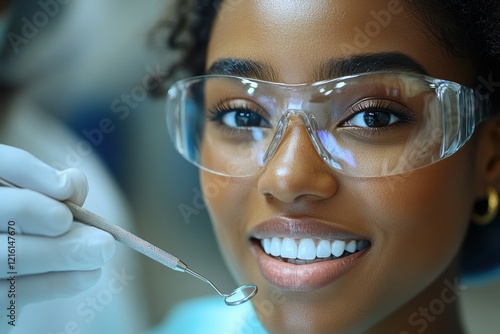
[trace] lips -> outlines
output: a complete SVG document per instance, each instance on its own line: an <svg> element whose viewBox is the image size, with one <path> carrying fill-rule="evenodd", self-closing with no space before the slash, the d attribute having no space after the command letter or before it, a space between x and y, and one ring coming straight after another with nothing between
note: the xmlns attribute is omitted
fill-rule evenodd
<svg viewBox="0 0 500 334"><path fill-rule="evenodd" d="M252 242L252 249L264 278L274 285L284 289L298 291L308 291L318 289L333 283L351 269L362 256L366 254L371 245L370 241L361 235L344 230L323 221L311 219L293 219L278 217L264 222L255 228L249 235Z"/></svg>

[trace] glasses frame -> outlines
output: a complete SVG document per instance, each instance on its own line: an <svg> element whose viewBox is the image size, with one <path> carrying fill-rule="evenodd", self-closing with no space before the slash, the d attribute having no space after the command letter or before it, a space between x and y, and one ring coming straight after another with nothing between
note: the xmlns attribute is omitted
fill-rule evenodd
<svg viewBox="0 0 500 334"><path fill-rule="evenodd" d="M184 102L187 88L194 84L203 80L209 80L213 78L236 80L249 85L269 85L287 90L314 87L319 87L356 78L380 75L406 76L424 81L436 90L436 95L441 96L447 90L454 90L457 95L457 101L459 130L451 143L442 142L441 155L439 159L423 166L394 173L389 173L378 176L356 176L360 177L381 177L395 175L426 167L444 159L456 153L471 137L477 125L487 119L491 118L494 114L489 95L479 94L472 88L455 82L416 73L404 72L383 72L377 71L345 76L311 83L288 84L230 75L205 75L186 78L176 81L167 92L166 115L167 126L170 137L177 151L189 162L201 169L214 174L231 177L247 177L255 174L258 170L252 173L244 175L233 175L210 169L193 160L186 151L186 139L182 135L182 119L181 114L185 112L180 101ZM327 160L329 154L325 154L326 150L317 136L311 129L309 117L304 110L294 109L286 109L281 117L274 133L274 137L270 142L264 157L264 165L272 157L281 142L275 138L282 135L287 128L286 120L291 116L298 116L302 119L311 140L317 152L329 167L341 173L346 173ZM446 122L443 122L443 127L446 127Z"/></svg>

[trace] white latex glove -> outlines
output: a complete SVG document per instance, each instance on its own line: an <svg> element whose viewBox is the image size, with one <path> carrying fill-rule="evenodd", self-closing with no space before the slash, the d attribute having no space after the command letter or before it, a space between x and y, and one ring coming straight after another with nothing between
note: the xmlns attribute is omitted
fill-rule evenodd
<svg viewBox="0 0 500 334"><path fill-rule="evenodd" d="M16 148L0 144L0 177L24 189L0 187L0 308L4 315L14 299L18 316L21 309L25 304L61 297L69 297L91 287L99 280L102 266L111 259L115 252L116 245L112 236L106 232L73 221L71 212L61 200L70 200L81 206L87 196L88 187L85 175L78 169L70 169L59 171L42 162L27 152ZM9 297L11 291L15 293L15 298ZM6 321L5 316L1 316L2 322Z"/></svg>

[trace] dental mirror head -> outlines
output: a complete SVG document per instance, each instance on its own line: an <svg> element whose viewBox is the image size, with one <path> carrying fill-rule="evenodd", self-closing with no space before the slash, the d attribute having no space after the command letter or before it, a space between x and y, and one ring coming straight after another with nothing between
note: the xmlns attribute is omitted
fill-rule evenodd
<svg viewBox="0 0 500 334"><path fill-rule="evenodd" d="M226 305L231 306L236 306L244 303L249 300L257 293L258 289L255 284L247 284L237 288L229 294L221 294L224 298Z"/></svg>
<svg viewBox="0 0 500 334"><path fill-rule="evenodd" d="M229 306L236 306L241 304L251 299L257 293L258 289L255 284L247 284L239 287L232 291L231 293L227 294L222 293L210 280L194 271L184 265L181 270L209 284L220 296L224 298L225 304Z"/></svg>

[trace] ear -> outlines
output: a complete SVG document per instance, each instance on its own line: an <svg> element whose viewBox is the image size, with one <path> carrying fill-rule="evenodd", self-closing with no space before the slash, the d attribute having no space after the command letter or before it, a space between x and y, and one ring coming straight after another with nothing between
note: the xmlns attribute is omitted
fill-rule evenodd
<svg viewBox="0 0 500 334"><path fill-rule="evenodd" d="M480 191L484 192L484 189L488 186L493 186L500 191L500 114L482 124L478 147L478 159L481 184L482 189Z"/></svg>

